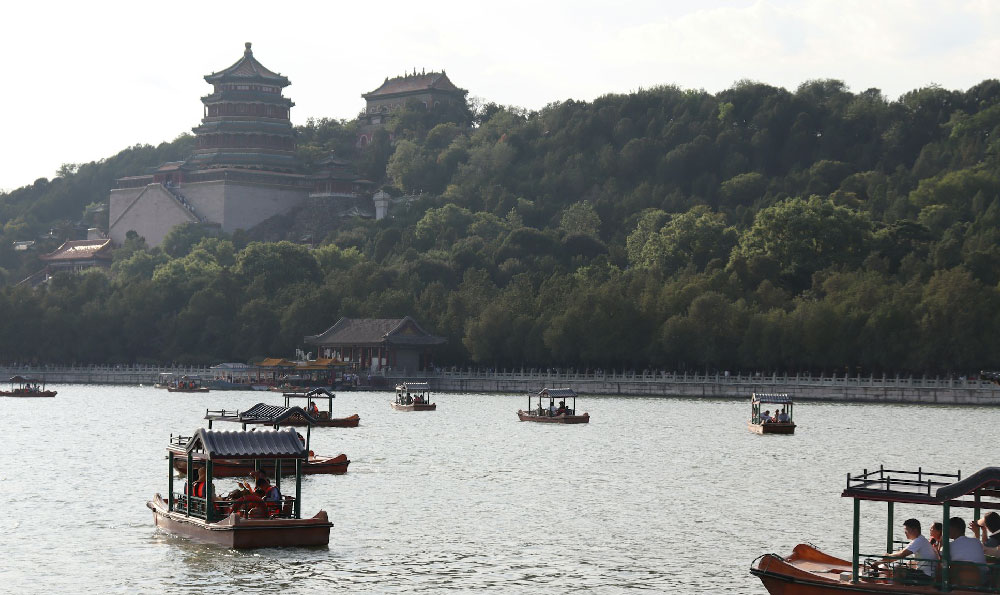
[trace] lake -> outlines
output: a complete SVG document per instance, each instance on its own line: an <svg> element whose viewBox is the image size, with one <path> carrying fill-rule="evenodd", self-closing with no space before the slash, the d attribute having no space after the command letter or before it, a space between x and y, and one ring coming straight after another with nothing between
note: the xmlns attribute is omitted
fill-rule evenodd
<svg viewBox="0 0 1000 595"><path fill-rule="evenodd" d="M759 436L746 430L749 401L624 397L580 397L577 410L590 412L591 424L570 426L519 422L515 412L528 404L523 395L436 394L437 412L398 412L390 409L391 393L342 392L334 402L334 416L361 414L360 428L314 428L311 447L319 455L347 454L352 462L346 475L304 477L302 516L326 509L333 524L329 547L235 551L197 543L156 530L145 501L167 489L165 449L171 433L188 435L201 426L206 409L245 409L259 402L281 404L278 393L243 392L173 393L150 387L59 385L56 399L0 399L8 425L0 461L0 489L4 495L0 531L6 543L0 566L0 580L11 593L81 592L268 593L378 592L614 593L628 591L760 594L766 591L747 571L752 560L766 551L787 555L795 544L807 541L834 555L851 555L851 501L840 497L847 473L879 467L968 474L996 463L984 437L1000 420L1000 408L802 403L794 409L799 429L794 436ZM864 504L862 552L885 546L884 506ZM927 525L941 515L939 508L896 506L897 524L914 515ZM216 479L216 490L229 491L234 480Z"/></svg>

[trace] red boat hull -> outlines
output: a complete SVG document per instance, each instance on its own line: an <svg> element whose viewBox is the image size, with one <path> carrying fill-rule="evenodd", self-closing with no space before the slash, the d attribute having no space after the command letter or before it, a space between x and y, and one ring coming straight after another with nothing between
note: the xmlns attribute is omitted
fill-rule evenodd
<svg viewBox="0 0 1000 595"><path fill-rule="evenodd" d="M158 493L152 501L147 502L147 507L153 512L154 524L161 529L202 542L216 544L229 548L324 546L329 544L329 533L332 526L325 511L320 511L310 519L247 519L233 513L217 522L209 523L195 517L186 516L182 513L169 511L167 503Z"/></svg>
<svg viewBox="0 0 1000 595"><path fill-rule="evenodd" d="M842 595L847 593L866 594L923 595L942 592L934 585L910 585L897 583L886 577L862 577L857 583L851 582L852 562L831 556L807 544L798 544L790 556L784 559L774 554L766 554L757 559L750 569L751 574L758 577L771 595ZM978 592L955 586L951 593L961 594Z"/></svg>
<svg viewBox="0 0 1000 595"><path fill-rule="evenodd" d="M57 393L57 391L49 391L0 391L0 396L8 397L29 398L37 398L54 397Z"/></svg>
<svg viewBox="0 0 1000 595"><path fill-rule="evenodd" d="M315 427L358 427L360 419L359 414L355 414L344 418L328 418L320 417L317 422L312 425ZM299 427L309 425L303 421L293 421L291 422L283 422L278 425L284 427Z"/></svg>
<svg viewBox="0 0 1000 595"><path fill-rule="evenodd" d="M341 474L346 473L350 462L346 455L342 454L335 457L314 456L302 465L302 474ZM213 461L212 477L247 477L253 469L252 463L247 461L223 460ZM174 467L180 474L187 474L187 461L185 456L174 456ZM294 475L295 471L294 462L282 463L282 475ZM274 466L273 461L262 461L262 469L273 476Z"/></svg>
<svg viewBox="0 0 1000 595"><path fill-rule="evenodd" d="M519 410L518 415L520 421L526 421L542 423L571 424L580 424L589 423L589 414L578 415L542 416L532 414Z"/></svg>

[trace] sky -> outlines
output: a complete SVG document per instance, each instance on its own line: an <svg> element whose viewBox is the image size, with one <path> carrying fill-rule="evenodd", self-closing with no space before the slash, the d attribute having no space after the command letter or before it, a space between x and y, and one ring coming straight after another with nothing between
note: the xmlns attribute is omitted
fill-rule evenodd
<svg viewBox="0 0 1000 595"><path fill-rule="evenodd" d="M256 1L222 2L177 0L167 3L127 1L61 2L40 0L6 3L0 23L0 62L4 71L0 102L4 121L0 151L0 190L11 190L54 175L62 164L97 161L136 144L157 144L189 131L203 118L201 98L212 90L202 77L237 62L249 40L259 62L291 79L284 93L296 103L290 114L294 125L311 118L353 119L365 107L361 94L376 89L386 79L416 70L446 71L452 82L482 101L535 109L569 99L589 101L601 96L664 85L718 92L745 78L793 90L807 79L839 78L855 93L876 86L890 99L931 84L962 91L988 78L1000 78L1000 0L673 0L440 2Z"/></svg>

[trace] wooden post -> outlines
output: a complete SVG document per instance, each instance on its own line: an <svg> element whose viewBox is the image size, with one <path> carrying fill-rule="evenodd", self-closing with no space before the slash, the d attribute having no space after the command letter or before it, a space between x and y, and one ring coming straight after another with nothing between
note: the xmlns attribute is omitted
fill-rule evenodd
<svg viewBox="0 0 1000 595"><path fill-rule="evenodd" d="M946 501L943 505L942 537L941 560L941 590L946 592L951 590L949 578L950 564L950 526L949 522L950 510L950 504Z"/></svg>
<svg viewBox="0 0 1000 595"><path fill-rule="evenodd" d="M887 532L886 553L890 553L894 551L893 544L893 526L894 506L894 502L887 502Z"/></svg>
<svg viewBox="0 0 1000 595"><path fill-rule="evenodd" d="M852 565L852 574L851 583L859 583L859 565L860 547L859 540L860 518L860 500L854 497L853 524L853 542Z"/></svg>
<svg viewBox="0 0 1000 595"><path fill-rule="evenodd" d="M294 518L301 518L301 488L302 466L302 459L296 459L296 481L294 510L293 514Z"/></svg>
<svg viewBox="0 0 1000 595"><path fill-rule="evenodd" d="M207 459L206 464L205 507L205 518L206 522L210 523L214 521L214 511L213 500L214 498L212 480L213 466L211 459Z"/></svg>
<svg viewBox="0 0 1000 595"><path fill-rule="evenodd" d="M192 454L189 450L187 453L187 468L186 495L185 516L190 516L191 501L193 486L192 478L193 468L193 459Z"/></svg>
<svg viewBox="0 0 1000 595"><path fill-rule="evenodd" d="M168 511L173 511L174 505L174 478L173 473L174 459L174 455L173 451L168 451Z"/></svg>

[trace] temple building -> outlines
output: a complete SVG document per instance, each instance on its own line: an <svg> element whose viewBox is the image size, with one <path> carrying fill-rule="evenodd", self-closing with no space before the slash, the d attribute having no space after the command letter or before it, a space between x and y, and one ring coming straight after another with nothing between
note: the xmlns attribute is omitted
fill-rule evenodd
<svg viewBox="0 0 1000 595"><path fill-rule="evenodd" d="M187 160L165 164L144 175L121 178L110 194L109 237L120 246L129 231L136 231L151 246L157 246L175 225L187 223L222 229L226 233L251 228L269 218L289 211L310 196L330 195L331 181L340 182L346 173L312 176L300 173L296 155L295 131L290 120L290 110L295 104L282 93L290 83L288 78L265 67L254 56L249 42L242 57L227 69L204 76L213 92L201 98L204 108L201 124L195 127L196 147ZM350 186L351 200L370 197L370 183L358 179Z"/></svg>
<svg viewBox="0 0 1000 595"><path fill-rule="evenodd" d="M71 240L63 242L55 251L37 257L46 265L41 270L20 282L34 287L46 282L56 274L62 272L69 272L76 273L96 267L106 269L110 268L112 263L112 247L110 239L100 237L95 228L87 240Z"/></svg>
<svg viewBox="0 0 1000 595"><path fill-rule="evenodd" d="M407 74L390 79L386 78L382 85L376 89L361 96L366 100L366 107L359 117L360 125L357 145L363 147L371 143L374 131L383 126L386 116L406 106L407 102L414 101L420 103L427 109L434 109L444 105L463 105L468 91L459 88L450 81L445 72L417 73L415 69L412 74Z"/></svg>
<svg viewBox="0 0 1000 595"><path fill-rule="evenodd" d="M433 363L432 352L433 346L445 343L447 339L429 334L413 319L408 316L401 319L360 319L342 318L321 334L304 337L304 343L318 346L318 357L342 361L350 364L353 371L377 373L388 367L399 372L410 373L429 369Z"/></svg>

